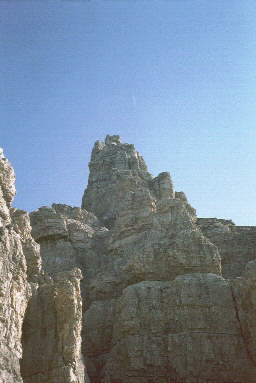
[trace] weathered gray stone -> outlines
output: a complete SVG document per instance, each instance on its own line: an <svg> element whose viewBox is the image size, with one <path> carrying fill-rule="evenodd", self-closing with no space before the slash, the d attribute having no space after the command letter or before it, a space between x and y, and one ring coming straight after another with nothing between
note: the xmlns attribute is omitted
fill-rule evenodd
<svg viewBox="0 0 256 383"><path fill-rule="evenodd" d="M114 325L113 347L105 367L104 376L104 382L117 380L122 382L143 381L166 382L171 381L195 383L212 382L255 382L255 369L253 363L248 359L236 314L230 282L215 274L197 273L180 276L171 282L149 281L130 286L125 289L117 305L116 312L116 321Z"/></svg>
<svg viewBox="0 0 256 383"><path fill-rule="evenodd" d="M58 274L52 279L44 273L39 252L40 248L31 235L31 229L29 215L25 212L11 207L11 203L15 193L14 178L14 171L1 150L0 155L0 383L81 383L90 381L84 375L84 368L81 358L81 336L82 312L79 282L82 273L77 269L64 274Z"/></svg>
<svg viewBox="0 0 256 383"><path fill-rule="evenodd" d="M31 214L33 232L41 246L41 253L47 272L51 273L58 268L69 269L71 263L81 268L86 277L82 284L82 288L85 305L83 336L83 348L92 382L102 381L143 382L154 378L158 381L166 381L171 378L181 379L176 366L168 362L170 343L167 336L171 315L168 300L176 298L169 285L177 276L204 273L208 275L221 274L220 256L216 247L204 237L196 224L197 220L194 209L188 204L186 197L183 192L175 192L169 173L162 173L154 178L149 174L142 158L131 145L121 143L118 137L107 136L105 143L97 142L93 150L90 166L91 170L88 187L83 200L83 205L97 215L102 223L107 225L108 229L101 227L99 221L88 222L89 213L82 209L77 217L71 217L72 208L68 208L63 205L53 205L51 209L41 209ZM136 311L136 320L143 322L144 330L138 327L133 334L130 327L126 330L126 321L129 310L133 310L130 302L126 302L126 291L137 291L142 284L163 285L165 291L169 291L169 299L165 292L165 306L160 310L157 301L159 295L155 289L157 298L153 302L151 297L139 299L141 310L145 309L148 314L143 315ZM49 215L56 217L49 230ZM184 311L177 309L177 324ZM80 227L80 235L74 235L73 229ZM126 308L123 316L120 307L121 302ZM156 354L157 361L152 362L151 353ZM143 351L144 358L140 359L137 354ZM152 373L154 369L158 370L157 376ZM86 219L82 222L81 217L83 213ZM63 230L61 236L55 235ZM175 335L178 330L173 329ZM146 308L148 302L150 309Z"/></svg>
<svg viewBox="0 0 256 383"><path fill-rule="evenodd" d="M83 198L82 207L92 212L103 222L104 226L111 227L121 209L122 202L124 195L128 190L135 191L140 187L147 187L153 177L147 172L147 168L143 159L135 149L133 145L121 143L119 136L106 136L105 143L97 141L94 146L91 157L90 166L90 172L88 186Z"/></svg>
<svg viewBox="0 0 256 383"><path fill-rule="evenodd" d="M22 375L25 383L56 383L60 382L75 383L84 383L84 367L81 352L81 345L80 338L82 319L82 306L79 282L82 277L80 269L73 269L72 271L58 273L52 278L41 279L40 283L34 285L33 297L29 303L24 322L22 340L24 351L21 367Z"/></svg>
<svg viewBox="0 0 256 383"><path fill-rule="evenodd" d="M234 278L238 276L241 276L245 269L246 263L256 258L256 227L250 226L236 226L231 220L227 220L212 218L199 218L197 222L200 228L204 234L211 242L217 246L221 256L222 262L222 272L224 277L229 278Z"/></svg>
<svg viewBox="0 0 256 383"><path fill-rule="evenodd" d="M15 180L13 169L1 150L0 155L0 381L7 383L18 383L22 382L20 371L19 361L22 356L21 336L23 319L27 305L28 299L31 294L29 286L27 282L27 272L26 259L23 251L22 240L20 232L26 236L28 227L21 227L17 230L18 225L12 223L12 218L11 203L15 193L14 180Z"/></svg>
<svg viewBox="0 0 256 383"><path fill-rule="evenodd" d="M3 271L0 275L2 284L4 319L2 328L7 336L0 346L0 381L26 383L256 383L256 328L255 324L256 306L256 229L252 227L236 227L232 221L213 219L197 218L195 209L190 206L184 193L175 191L169 172L164 172L153 178L148 172L145 162L132 145L122 143L119 136L107 136L104 142L97 141L92 152L89 181L80 208L59 204L41 208L30 214L33 236L37 243L32 238L29 218L26 213L9 207L14 194L14 173L0 152L0 168L6 173L0 176L1 186L0 229L3 233L2 250ZM22 348L21 375L18 367ZM9 295L8 285L15 286ZM82 355L80 332L82 326ZM82 301L79 280L83 277L81 284Z"/></svg>

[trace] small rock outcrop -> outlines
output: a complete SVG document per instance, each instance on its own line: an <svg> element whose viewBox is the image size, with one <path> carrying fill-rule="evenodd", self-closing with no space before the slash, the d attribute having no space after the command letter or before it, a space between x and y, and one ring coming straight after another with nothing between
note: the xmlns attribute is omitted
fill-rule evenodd
<svg viewBox="0 0 256 383"><path fill-rule="evenodd" d="M92 152L88 185L84 193L81 208L60 204L40 208L29 215L9 208L14 191L13 186L14 175L10 166L1 180L3 201L0 212L1 223L7 232L4 237L5 245L7 274L3 273L2 280L11 281L16 274L9 267L18 261L20 298L17 316L6 316L6 328L11 328L14 318L19 324L18 331L9 331L5 348L11 340L16 346L1 354L9 359L1 361L4 375L8 369L16 379L5 379L9 383L122 383L256 383L256 327L254 321L256 310L256 228L235 226L232 221L213 218L198 218L183 192L175 191L170 174L165 171L154 178L148 171L145 162L133 145L122 143L119 136L106 136L105 142L96 141ZM10 297L5 287L6 310L16 304L16 289Z"/></svg>

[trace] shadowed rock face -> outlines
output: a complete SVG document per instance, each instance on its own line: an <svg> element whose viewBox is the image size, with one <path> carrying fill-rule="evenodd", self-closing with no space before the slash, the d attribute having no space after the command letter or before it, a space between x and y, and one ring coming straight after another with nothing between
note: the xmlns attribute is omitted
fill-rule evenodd
<svg viewBox="0 0 256 383"><path fill-rule="evenodd" d="M119 136L107 136L104 142L96 142L91 156L89 182L84 194L81 208L58 204L41 208L30 214L33 236L37 243L31 238L28 215L16 211L9 217L10 192L2 190L2 195L7 196L0 216L12 226L22 246L24 268L21 283L28 291L21 309L19 337L13 332L8 339L15 335L20 348L21 326L23 355L21 366L22 377L25 383L248 383L256 383L256 329L255 324L256 304L255 229L237 227L230 221L211 219L198 219L194 209L190 206L184 193L175 191L169 173L165 171L154 178L148 172L145 162L132 145L122 143ZM15 371L15 358L8 355L10 367ZM83 305L83 320L79 283L81 276L79 268L82 272L81 289ZM80 352L80 330L82 326L82 359ZM13 172L9 171L6 180L11 180ZM22 382L20 374L18 379L6 382ZM90 377L84 372L83 359ZM38 254L40 244L40 258Z"/></svg>
<svg viewBox="0 0 256 383"><path fill-rule="evenodd" d="M222 269L223 275L227 278L233 278L242 275L247 263L255 259L256 257L256 227L252 226L236 226L231 220L227 220L212 218L199 218L197 223L204 234L211 242L217 246L222 258Z"/></svg>
<svg viewBox="0 0 256 383"><path fill-rule="evenodd" d="M14 178L14 171L1 150L0 155L0 383L61 383L81 383L85 381L83 367L80 350L81 340L80 334L82 309L79 282L82 273L77 269L63 274L58 272L52 279L42 270L40 248L31 235L31 228L28 213L11 207L12 200L15 193Z"/></svg>

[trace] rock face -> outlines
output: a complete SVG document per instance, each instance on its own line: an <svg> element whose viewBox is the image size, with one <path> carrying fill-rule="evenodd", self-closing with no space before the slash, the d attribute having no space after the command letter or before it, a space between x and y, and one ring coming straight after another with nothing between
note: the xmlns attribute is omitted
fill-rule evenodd
<svg viewBox="0 0 256 383"><path fill-rule="evenodd" d="M82 276L80 269L73 269L72 271L64 273L58 273L52 278L48 276L43 277L39 284L33 286L33 296L29 303L24 321L22 338L23 350L23 358L21 362L21 372L25 383L46 383L65 382L84 383L84 368L81 354L80 343L82 316L80 288L79 283Z"/></svg>
<svg viewBox="0 0 256 383"><path fill-rule="evenodd" d="M119 136L108 136L105 138L105 143L97 141L94 146L89 164L90 172L88 186L83 196L82 207L95 213L96 215L107 227L112 226L113 222L122 209L124 196L128 189L134 192L141 188L147 188L148 184L152 179L151 175L147 172L147 168L143 159L135 149L134 145L126 144L121 144Z"/></svg>
<svg viewBox="0 0 256 383"><path fill-rule="evenodd" d="M250 226L236 226L232 221L213 218L199 218L197 222L202 231L207 238L218 247L222 261L222 274L227 278L233 278L239 276L241 276L248 262L256 259L256 227Z"/></svg>
<svg viewBox="0 0 256 383"><path fill-rule="evenodd" d="M81 338L80 334L82 309L79 282L81 275L80 270L76 269L67 273L56 273L53 279L46 275L42 267L39 246L32 237L29 217L26 212L12 208L11 203L15 194L14 171L1 150L0 155L0 293L0 382L7 383L84 383L84 376L83 365L81 361Z"/></svg>
<svg viewBox="0 0 256 383"><path fill-rule="evenodd" d="M89 181L82 200L82 208L58 204L41 208L30 214L33 240L31 236L28 215L15 211L9 216L12 191L6 188L1 191L5 201L1 208L1 218L7 227L11 226L21 244L21 257L25 266L19 268L22 277L19 288L23 297L19 302L20 328L18 334L11 332L7 344L14 339L23 351L19 376L19 354L8 354L9 368L20 379L5 381L32 383L247 383L256 383L256 328L255 324L256 306L256 229L251 227L237 227L230 221L214 219L197 218L195 210L190 206L184 193L175 191L168 171L161 173L155 178L150 175L143 159L132 145L122 143L119 136L107 136L104 143L97 141L92 152ZM13 184L13 173L10 169L2 182ZM80 332L82 326L82 357L80 350ZM15 246L10 245L8 254L13 255ZM4 359L1 366L8 365ZM80 278L82 300L80 295Z"/></svg>
<svg viewBox="0 0 256 383"><path fill-rule="evenodd" d="M145 162L132 145L121 143L119 136L107 136L104 143L97 141L92 152L89 181L83 197L81 209L55 204L50 208L43 207L31 214L34 238L40 243L42 259L45 270L51 275L58 270L65 272L74 267L79 267L85 277L81 282L84 312L83 319L83 352L91 383L256 383L255 344L255 299L253 293L255 289L256 273L253 259L255 254L255 231L237 227L230 221L198 219L194 210L189 204L184 193L175 191L169 173L165 172L154 178L149 174Z"/></svg>
<svg viewBox="0 0 256 383"><path fill-rule="evenodd" d="M11 203L15 194L14 180L15 180L13 169L3 154L2 149L0 152L0 289L1 293L0 298L0 382L15 383L22 383L19 361L22 355L21 336L23 319L30 293L27 281L27 273L26 262L21 235L27 236L28 226L20 227L18 223L18 215L16 211L11 208Z"/></svg>

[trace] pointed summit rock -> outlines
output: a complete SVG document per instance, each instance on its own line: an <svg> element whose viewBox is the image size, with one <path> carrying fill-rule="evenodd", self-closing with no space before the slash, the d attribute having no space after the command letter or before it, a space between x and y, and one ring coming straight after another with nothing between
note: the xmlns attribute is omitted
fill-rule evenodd
<svg viewBox="0 0 256 383"><path fill-rule="evenodd" d="M89 166L90 172L88 185L83 198L82 206L96 215L104 225L111 229L111 234L109 242L109 249L112 253L119 254L123 260L122 268L125 272L127 278L130 273L141 273L140 280L145 278L145 273L151 274L150 279L169 279L183 273L197 271L220 273L220 260L217 249L205 238L197 227L195 211L188 203L184 193L174 191L169 172L162 172L154 179L148 171L144 160L132 145L120 142L120 137L107 135L104 143L97 140L94 146Z"/></svg>
<svg viewBox="0 0 256 383"><path fill-rule="evenodd" d="M96 142L92 151L91 158L89 165L90 172L88 186L84 194L82 202L82 207L89 211L93 212L107 227L111 227L113 224L119 211L121 210L124 194L130 191L134 191L139 188L148 188L152 177L147 171L147 167L143 159L135 149L133 144L122 143L119 136L115 135L111 136L107 135L104 142L98 141Z"/></svg>

